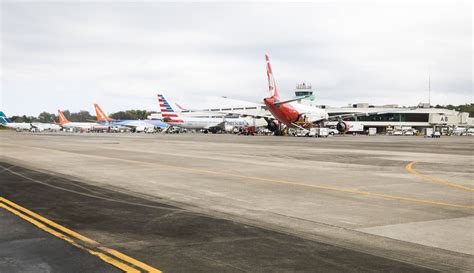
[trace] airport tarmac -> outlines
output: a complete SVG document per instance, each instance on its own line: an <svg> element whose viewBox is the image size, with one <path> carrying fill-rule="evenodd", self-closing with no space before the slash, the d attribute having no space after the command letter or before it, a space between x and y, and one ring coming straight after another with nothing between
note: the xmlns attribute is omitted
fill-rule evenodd
<svg viewBox="0 0 474 273"><path fill-rule="evenodd" d="M289 137L186 134L180 135L29 133L0 131L1 163L0 196L35 212L67 228L164 272L326 272L468 272L474 270L474 232L473 167L474 137L445 137L434 139L420 137L360 136L331 137L326 139Z"/></svg>

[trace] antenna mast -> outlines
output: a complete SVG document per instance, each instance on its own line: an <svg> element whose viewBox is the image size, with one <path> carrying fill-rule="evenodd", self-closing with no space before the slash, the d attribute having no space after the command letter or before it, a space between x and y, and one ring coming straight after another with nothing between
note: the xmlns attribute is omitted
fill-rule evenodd
<svg viewBox="0 0 474 273"><path fill-rule="evenodd" d="M428 102L431 108L431 74L430 70L431 71L429 67L429 80L428 84L429 90L428 89L429 93L429 100Z"/></svg>

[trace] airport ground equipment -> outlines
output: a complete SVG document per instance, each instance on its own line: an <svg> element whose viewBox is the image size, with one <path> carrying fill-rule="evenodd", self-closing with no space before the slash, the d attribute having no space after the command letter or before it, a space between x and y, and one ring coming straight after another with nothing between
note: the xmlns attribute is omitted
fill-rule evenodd
<svg viewBox="0 0 474 273"><path fill-rule="evenodd" d="M433 135L433 128L424 128L423 133L425 138L426 137L432 137Z"/></svg>
<svg viewBox="0 0 474 273"><path fill-rule="evenodd" d="M371 136L375 136L377 133L377 128L372 128L374 127L368 129L368 135Z"/></svg>
<svg viewBox="0 0 474 273"><path fill-rule="evenodd" d="M315 135L317 137L326 137L326 139L329 135L329 128L322 127L320 128L314 128L316 132Z"/></svg>

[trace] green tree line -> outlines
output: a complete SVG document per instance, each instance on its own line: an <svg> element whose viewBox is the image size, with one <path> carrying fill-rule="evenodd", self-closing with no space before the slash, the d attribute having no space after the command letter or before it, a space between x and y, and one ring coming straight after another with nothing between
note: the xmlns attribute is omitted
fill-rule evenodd
<svg viewBox="0 0 474 273"><path fill-rule="evenodd" d="M57 114L46 112L41 112L37 117L33 116L28 116L24 115L20 116L11 116L10 119L14 122L23 122L30 123L34 122L49 123L58 123L59 121ZM143 120L147 118L147 116L153 113L145 110L128 110L124 111L120 111L109 115L112 119L121 120ZM92 122L96 121L96 116L91 114L87 111L71 112L67 110L62 111L64 115L69 121L74 122Z"/></svg>
<svg viewBox="0 0 474 273"><path fill-rule="evenodd" d="M450 104L446 105L436 105L435 108L442 108L451 110L455 110L461 112L465 112L469 113L469 117L474 117L474 103L469 103L471 104L466 104L455 106Z"/></svg>

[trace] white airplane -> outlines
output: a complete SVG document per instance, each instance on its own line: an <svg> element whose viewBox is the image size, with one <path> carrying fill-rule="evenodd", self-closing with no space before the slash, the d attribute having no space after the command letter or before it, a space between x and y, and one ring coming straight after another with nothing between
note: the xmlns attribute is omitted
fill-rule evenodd
<svg viewBox="0 0 474 273"><path fill-rule="evenodd" d="M92 130L109 130L110 128L109 124L101 124L90 122L70 122L58 108L58 111L59 123L62 128L69 129L76 129L89 131Z"/></svg>
<svg viewBox="0 0 474 273"><path fill-rule="evenodd" d="M61 130L61 126L57 124L53 123L31 123L32 127L31 131L32 130L39 131L57 131Z"/></svg>
<svg viewBox="0 0 474 273"><path fill-rule="evenodd" d="M1 124L5 127L14 129L18 131L26 130L35 131L42 131L46 130L53 131L60 130L61 128L59 125L50 123L40 123L36 122L32 123L17 123L11 122L3 112L0 112L0 120Z"/></svg>
<svg viewBox="0 0 474 273"><path fill-rule="evenodd" d="M11 120L7 118L7 116L2 112L0 112L0 122L2 126L9 128L14 129L18 131L27 130L31 130L32 128L32 124L30 123L19 123L11 122Z"/></svg>
<svg viewBox="0 0 474 273"><path fill-rule="evenodd" d="M242 118L234 116L230 116L222 114L204 113L197 113L193 112L192 115L185 115L179 112L175 112L173 108L161 94L158 94L158 98L163 121L171 126L175 126L187 129L191 129L204 130L205 133L209 132L216 133L222 131L230 132L236 128L242 128L250 125L248 121Z"/></svg>

